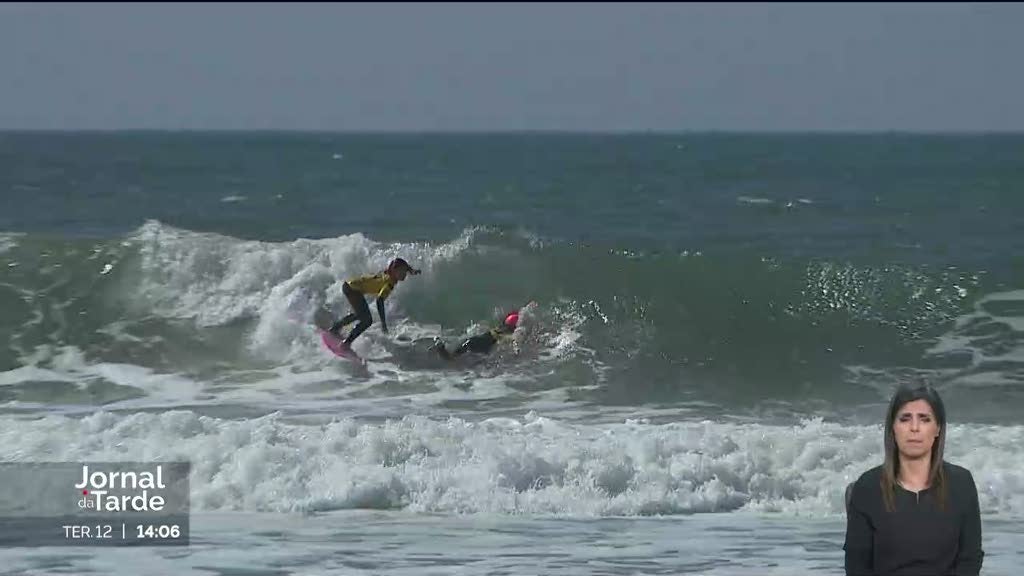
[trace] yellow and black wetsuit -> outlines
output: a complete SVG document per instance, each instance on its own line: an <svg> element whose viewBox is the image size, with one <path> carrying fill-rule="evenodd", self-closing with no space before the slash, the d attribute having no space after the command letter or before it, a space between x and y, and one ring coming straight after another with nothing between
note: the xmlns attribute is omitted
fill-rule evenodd
<svg viewBox="0 0 1024 576"><path fill-rule="evenodd" d="M395 285L391 278L386 271L378 274L367 275L356 278L345 283L349 288L364 295L375 295L380 299L386 299L394 289Z"/></svg>
<svg viewBox="0 0 1024 576"><path fill-rule="evenodd" d="M387 331L387 325L385 316L384 301L394 289L395 283L386 271L378 274L362 276L343 283L342 290L354 311L337 322L331 327L331 331L337 335L341 328L357 320L357 324L345 339L345 343L349 345L364 331L372 325L373 320L364 295L377 295L377 310L384 330Z"/></svg>

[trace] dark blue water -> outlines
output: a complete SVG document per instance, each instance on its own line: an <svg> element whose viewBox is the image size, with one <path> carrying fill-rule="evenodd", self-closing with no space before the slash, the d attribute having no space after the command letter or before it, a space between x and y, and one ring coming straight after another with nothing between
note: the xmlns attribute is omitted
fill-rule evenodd
<svg viewBox="0 0 1024 576"><path fill-rule="evenodd" d="M552 339L571 325L581 351L555 361L553 373L530 376L536 390L572 386L575 395L603 405L700 400L726 406L806 402L805 411L879 399L896 380L924 376L943 384L953 398L972 398L966 412L975 418L1003 420L1024 404L1020 322L1024 281L1024 135L576 135L570 134L426 135L262 133L5 133L0 136L0 228L11 247L0 255L7 275L0 297L8 346L0 363L15 370L38 344L73 345L111 361L130 361L167 370L197 361L194 342L252 337L267 313L238 303L264 300L293 283L322 294L338 277L303 280L303 266L320 259L338 276L372 271L389 255L418 254L431 273L398 292L403 319L454 331L489 320L495 311L535 300ZM142 323L140 309L176 309L147 329L166 335L168 316L200 320L157 352L113 344L95 333L112 322ZM332 252L311 254L300 239L346 239ZM215 348L201 365L238 360L242 352ZM125 291L150 298L129 308ZM115 270L101 275L90 254ZM248 273L237 269L244 258L257 263ZM168 290L154 297L153 284Z"/></svg>

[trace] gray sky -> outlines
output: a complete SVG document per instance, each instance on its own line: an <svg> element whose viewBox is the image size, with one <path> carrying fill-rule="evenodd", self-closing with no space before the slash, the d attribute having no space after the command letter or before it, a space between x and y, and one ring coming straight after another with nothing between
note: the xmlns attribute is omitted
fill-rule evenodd
<svg viewBox="0 0 1024 576"><path fill-rule="evenodd" d="M0 4L0 129L114 129L489 130L859 130L961 131L1024 130L1024 5L966 4L484 4Z"/></svg>

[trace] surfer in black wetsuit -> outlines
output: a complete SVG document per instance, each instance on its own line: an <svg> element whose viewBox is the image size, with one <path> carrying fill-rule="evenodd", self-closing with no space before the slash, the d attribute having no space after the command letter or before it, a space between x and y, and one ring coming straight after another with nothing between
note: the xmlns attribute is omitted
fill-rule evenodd
<svg viewBox="0 0 1024 576"><path fill-rule="evenodd" d="M447 360L452 360L468 352L480 354L489 354L497 343L510 337L518 325L519 315L518 311L513 311L507 315L502 323L497 327L468 338L461 343L459 347L452 352L448 351L443 341L439 338L435 339L434 347L440 356Z"/></svg>

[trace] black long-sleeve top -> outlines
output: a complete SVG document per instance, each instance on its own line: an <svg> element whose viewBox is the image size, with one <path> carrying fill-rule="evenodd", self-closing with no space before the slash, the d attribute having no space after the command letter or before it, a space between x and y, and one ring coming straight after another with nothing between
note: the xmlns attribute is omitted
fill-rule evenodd
<svg viewBox="0 0 1024 576"><path fill-rule="evenodd" d="M936 489L930 488L917 493L896 486L893 513L885 510L880 482L882 467L876 467L864 473L851 487L847 510L847 526L845 546L845 567L847 576L978 576L982 565L981 526L977 489L971 473L964 468L944 462L944 471L948 488L948 497L945 510L939 510Z"/></svg>

